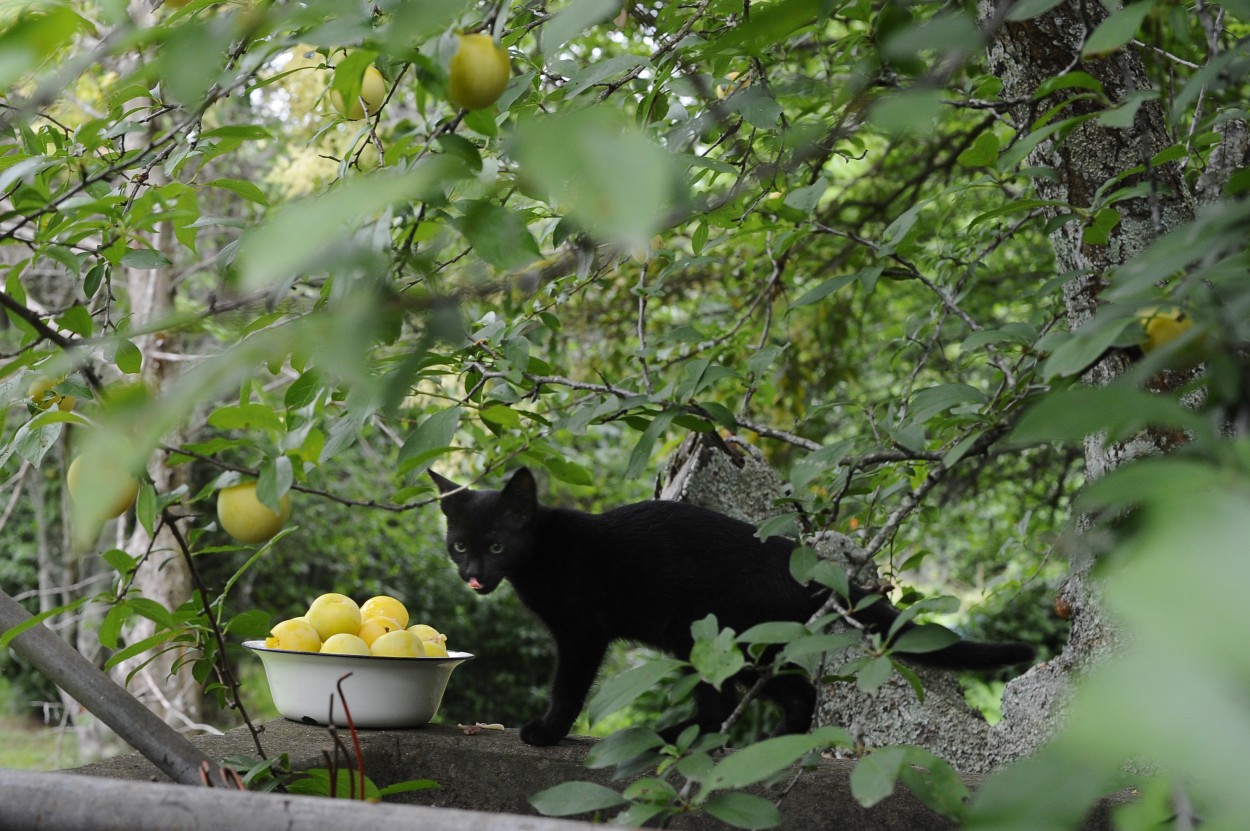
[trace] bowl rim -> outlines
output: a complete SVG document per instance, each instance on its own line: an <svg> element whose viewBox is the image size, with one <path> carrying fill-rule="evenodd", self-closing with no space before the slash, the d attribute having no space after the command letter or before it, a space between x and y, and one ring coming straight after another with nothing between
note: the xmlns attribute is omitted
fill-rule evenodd
<svg viewBox="0 0 1250 831"><path fill-rule="evenodd" d="M264 645L264 640L243 640L242 645L246 648L258 653L269 653L300 656L313 656L319 659L342 659L399 662L446 662L450 661L463 662L476 658L472 653L456 651L449 651L447 656L419 656L411 657L362 655L347 653L326 653L272 648Z"/></svg>

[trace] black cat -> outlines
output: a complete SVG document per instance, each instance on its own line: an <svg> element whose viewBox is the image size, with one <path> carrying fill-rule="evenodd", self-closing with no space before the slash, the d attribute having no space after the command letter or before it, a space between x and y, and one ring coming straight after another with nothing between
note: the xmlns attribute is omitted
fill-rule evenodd
<svg viewBox="0 0 1250 831"><path fill-rule="evenodd" d="M817 585L804 586L792 578L789 567L794 541L776 536L760 542L753 525L686 503L659 500L627 505L599 515L539 505L534 477L524 468L517 470L501 490L468 490L431 471L447 521L447 548L464 582L483 595L508 578L522 603L542 620L554 638L558 653L548 712L523 726L520 735L530 745L552 745L566 735L580 711L610 643L619 639L638 642L686 658L693 645L691 624L713 613L720 624L739 632L766 621L806 621L826 600L830 589ZM1035 650L1026 644L959 641L940 650L907 656L917 663L952 669L995 668L1032 660ZM769 680L761 692L781 705L784 715L774 734L808 731L817 695L812 682L797 674L780 674ZM719 692L706 683L696 687L697 723L704 732L718 730L737 702L733 684L725 683ZM899 613L882 600L856 611L855 617L871 631L886 632ZM850 602L856 607L870 592L853 585ZM685 724L664 731L670 741Z"/></svg>

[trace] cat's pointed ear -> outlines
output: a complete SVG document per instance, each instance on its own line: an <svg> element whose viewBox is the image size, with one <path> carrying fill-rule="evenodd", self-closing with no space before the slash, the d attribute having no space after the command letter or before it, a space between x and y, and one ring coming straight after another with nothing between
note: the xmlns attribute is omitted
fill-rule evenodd
<svg viewBox="0 0 1250 831"><path fill-rule="evenodd" d="M458 490L460 486L430 469L428 474L439 490L441 496L440 507L445 514L450 510L454 510L464 497L468 495L467 491L461 490L457 493L452 493Z"/></svg>
<svg viewBox="0 0 1250 831"><path fill-rule="evenodd" d="M528 523L533 517L537 509L537 486L533 475L528 468L518 468L501 491L501 500L503 505L514 518L521 523Z"/></svg>
<svg viewBox="0 0 1250 831"><path fill-rule="evenodd" d="M438 488L441 494L445 494L460 487L457 484L439 474L431 469L426 472Z"/></svg>

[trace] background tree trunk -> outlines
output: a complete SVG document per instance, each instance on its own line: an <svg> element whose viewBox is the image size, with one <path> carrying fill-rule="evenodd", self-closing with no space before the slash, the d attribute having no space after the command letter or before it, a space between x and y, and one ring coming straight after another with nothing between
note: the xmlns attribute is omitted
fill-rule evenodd
<svg viewBox="0 0 1250 831"><path fill-rule="evenodd" d="M203 690L193 676L185 647L166 651L148 663L149 655L140 656L136 662L143 664L126 687L168 723L178 728L203 729ZM166 526L159 526L154 539L140 523L136 522L123 547L130 556L143 559L133 585L144 597L155 600L172 612L192 597L192 582L188 565L179 548L175 534ZM135 329L154 326L173 313L174 285L169 267L150 269L128 269L127 283ZM134 336L135 343L145 358L141 379L155 395L172 379L171 363L162 356L177 350L171 333L158 331ZM149 460L147 471L158 494L169 494L182 484L180 470L169 466L163 453L158 453ZM155 232L154 247L166 254L172 262L175 241L167 222L159 224ZM155 633L155 623L137 615L126 636L129 641L141 640ZM150 179L154 185L161 181L159 169L153 169ZM133 670L131 665L118 667L122 678Z"/></svg>

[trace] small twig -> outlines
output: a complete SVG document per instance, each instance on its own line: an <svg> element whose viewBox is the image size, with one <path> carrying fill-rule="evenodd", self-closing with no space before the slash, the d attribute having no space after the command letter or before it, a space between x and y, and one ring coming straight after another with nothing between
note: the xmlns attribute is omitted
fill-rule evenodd
<svg viewBox="0 0 1250 831"><path fill-rule="evenodd" d="M252 737L259 756L263 761L268 758L259 738L263 728L254 725L241 700L239 684L232 671L229 664L225 639L211 607L208 590L199 572L190 548L177 523L177 519L166 508L161 517L161 524L169 529L177 544L197 590L200 594L209 628L217 645L217 659L213 661L214 670L230 692L230 706L240 714Z"/></svg>

